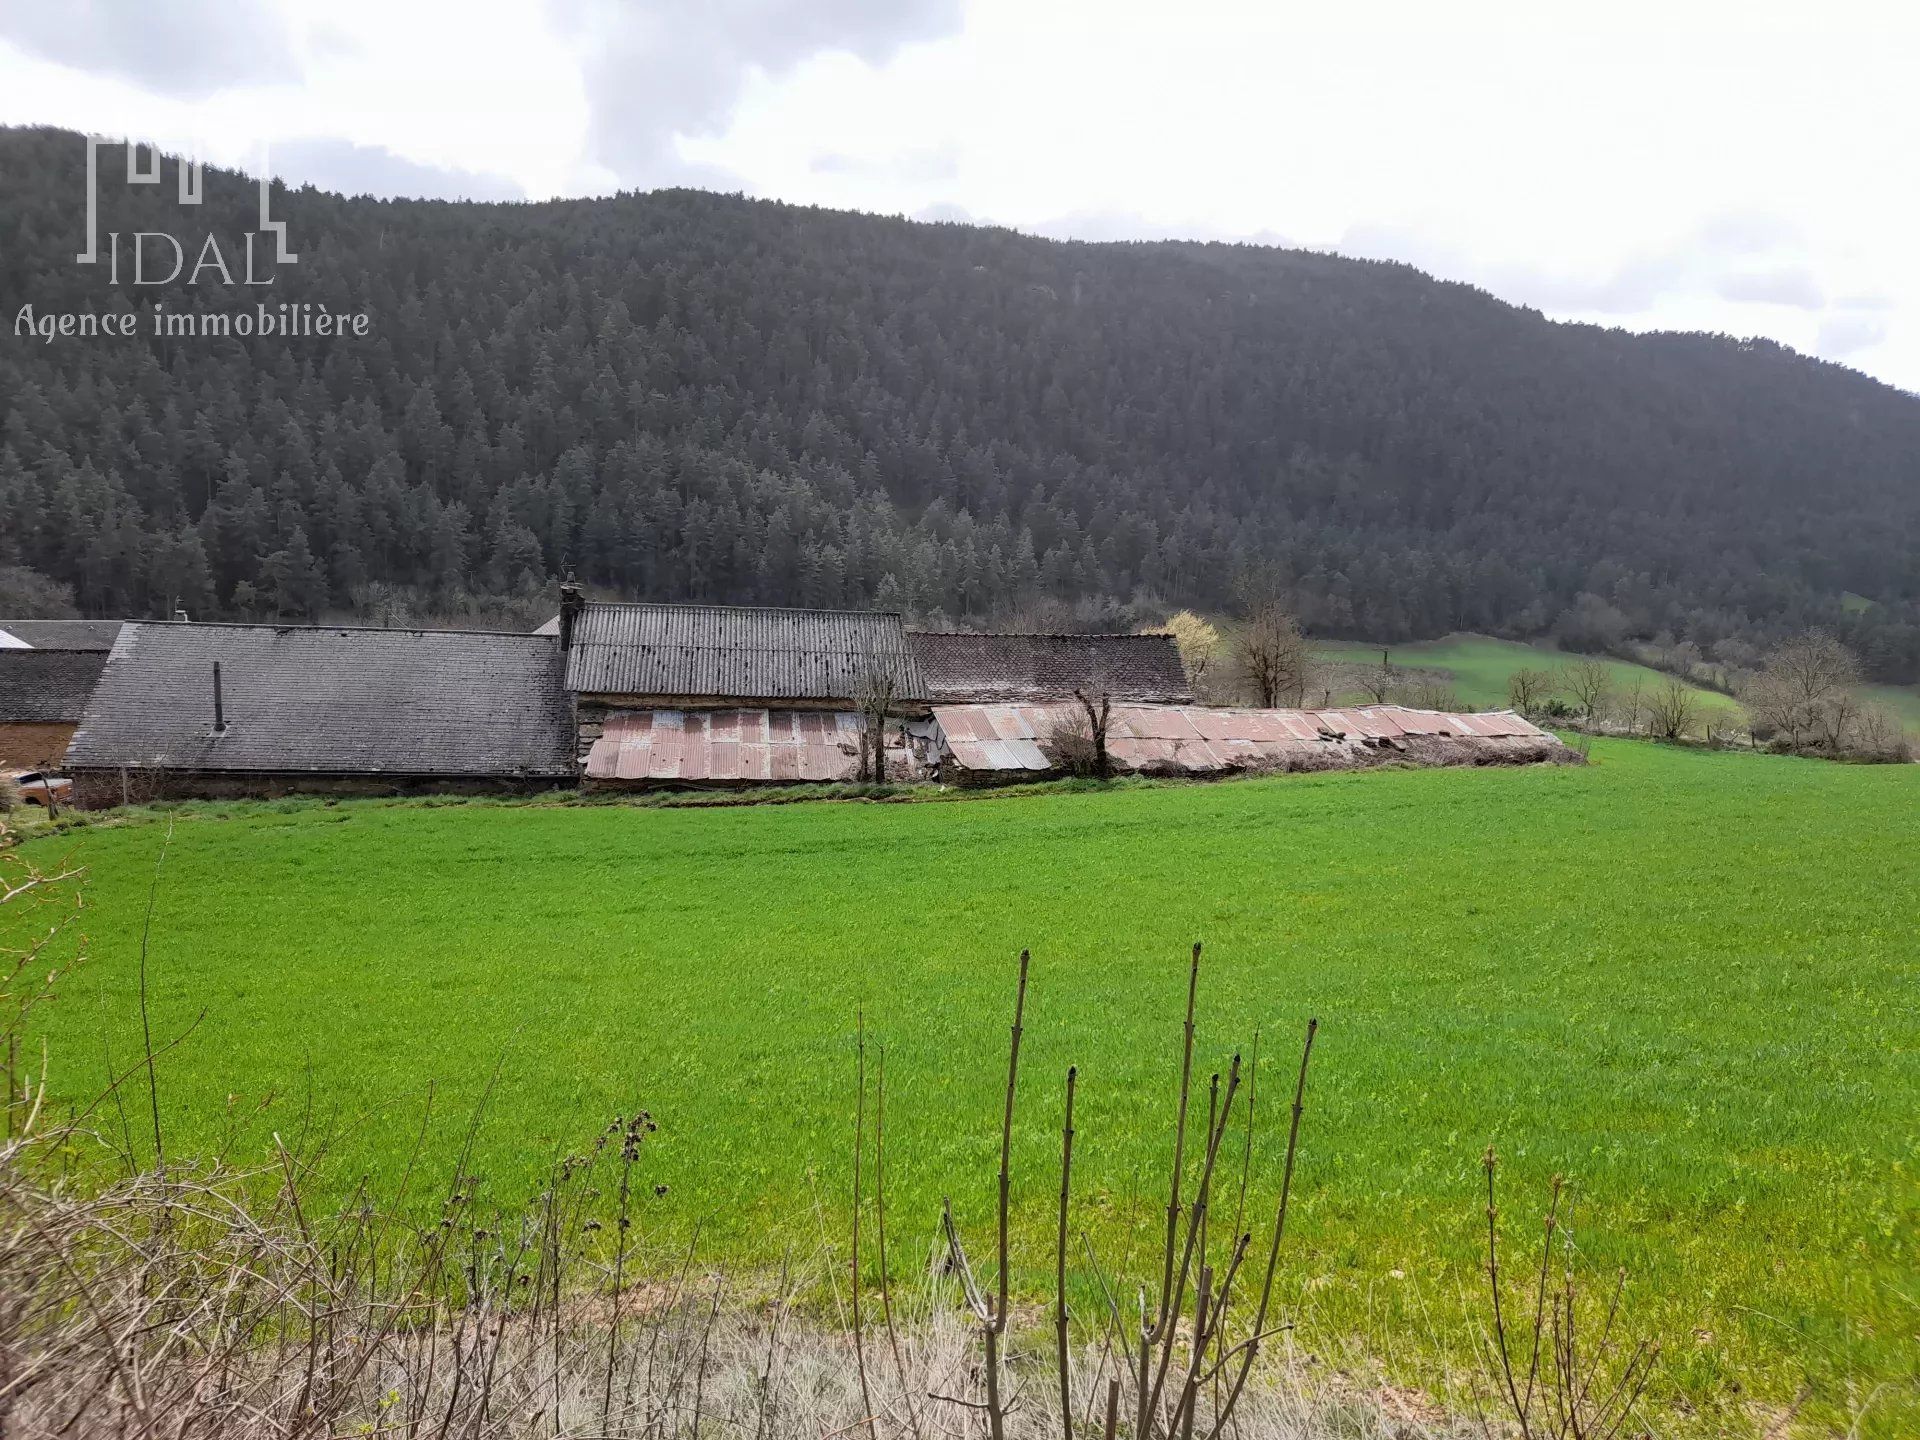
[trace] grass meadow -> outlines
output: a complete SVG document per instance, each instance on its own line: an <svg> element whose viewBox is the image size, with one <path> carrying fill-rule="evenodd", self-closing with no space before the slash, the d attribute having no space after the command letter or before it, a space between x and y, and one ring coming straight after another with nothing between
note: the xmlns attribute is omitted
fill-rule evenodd
<svg viewBox="0 0 1920 1440"><path fill-rule="evenodd" d="M1508 678L1519 668L1552 670L1584 658L1550 646L1458 633L1439 640L1388 646L1394 665L1446 673L1463 703L1475 707L1504 707L1508 702ZM1920 688L1888 685L1862 685L1861 695L1900 718L1909 729L1920 733ZM1666 674L1630 661L1607 658L1602 661L1612 673L1616 690L1624 690L1637 681L1649 695L1666 682ZM1366 642L1314 641L1315 653L1325 659L1354 664L1377 665L1382 647ZM1735 712L1738 703L1723 693L1693 686L1702 716ZM1335 698L1349 704L1360 698L1359 691Z"/></svg>
<svg viewBox="0 0 1920 1440"><path fill-rule="evenodd" d="M427 1113L424 1160L449 1165L494 1075L473 1166L503 1202L530 1196L553 1161L638 1105L659 1119L647 1177L671 1188L645 1212L651 1236L699 1235L704 1263L771 1267L787 1246L844 1234L856 1011L886 1055L889 1213L897 1265L912 1269L932 1244L943 1193L976 1236L989 1226L1015 956L1034 954L1013 1165L1016 1284L1036 1296L1049 1284L1063 1073L1080 1065L1075 1215L1114 1262L1150 1249L1170 1137L1187 948L1205 940L1197 1048L1202 1076L1260 1033L1263 1133L1277 1141L1281 1093L1308 1016L1321 1019L1283 1284L1301 1352L1376 1359L1398 1378L1426 1383L1469 1354L1482 1229L1480 1152L1500 1146L1506 1220L1527 1237L1553 1172L1575 1182L1574 1240L1598 1272L1628 1266L1631 1320L1664 1339L1661 1400L1677 1423L1787 1405L1806 1388L1805 1420L1891 1435L1920 1427L1920 767L1871 767L1596 740L1587 768L1372 772L909 804L675 810L606 805L357 802L187 807L164 819L97 825L31 843L33 859L87 866L87 955L46 1013L57 1092L80 1097L141 1052L136 976L143 914L154 886L150 981L156 1034L193 1033L159 1063L168 1147L263 1156L272 1130L328 1130L331 1192L399 1178ZM1268 1142L1254 1186L1272 1193L1280 1145Z"/></svg>
<svg viewBox="0 0 1920 1440"><path fill-rule="evenodd" d="M1443 639L1386 647L1395 666L1446 673L1463 704L1476 708L1506 707L1509 677L1520 668L1551 671L1584 658L1549 646L1468 634L1454 634ZM1613 676L1616 689L1623 690L1637 681L1649 695L1669 678L1661 672L1629 661L1607 658L1602 660ZM1314 641L1314 651L1323 658L1353 664L1378 665L1382 647L1361 642ZM1692 686L1703 714L1734 711L1738 706L1730 696Z"/></svg>

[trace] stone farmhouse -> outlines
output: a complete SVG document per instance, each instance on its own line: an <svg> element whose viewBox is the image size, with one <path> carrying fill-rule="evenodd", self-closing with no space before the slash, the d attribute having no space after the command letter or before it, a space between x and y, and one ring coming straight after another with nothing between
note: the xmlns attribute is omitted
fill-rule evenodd
<svg viewBox="0 0 1920 1440"><path fill-rule="evenodd" d="M1111 773L1188 776L1348 767L1396 760L1427 764L1522 763L1566 758L1559 741L1512 713L1453 715L1378 705L1346 710L1259 710L1196 705L1172 639L1163 635L1024 635L911 631L895 613L592 602L565 585L558 616L533 634L345 627L133 621L113 626L109 646L56 684L54 661L7 670L27 649L0 650L0 717L65 710L64 759L79 805L106 806L154 799L302 793L377 794L776 785L873 779L982 785L1069 770L1100 716ZM83 699L48 700L61 684L86 686Z"/></svg>

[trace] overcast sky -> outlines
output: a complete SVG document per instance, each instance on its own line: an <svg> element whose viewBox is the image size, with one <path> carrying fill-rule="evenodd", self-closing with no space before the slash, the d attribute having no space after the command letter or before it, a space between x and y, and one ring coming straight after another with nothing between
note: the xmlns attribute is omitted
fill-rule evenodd
<svg viewBox="0 0 1920 1440"><path fill-rule="evenodd" d="M1568 5L1374 0L1366 6L1215 0L654 0L0 0L0 123L45 123L154 141L215 160L353 192L516 199L688 184L845 208L990 222L1057 237L1246 239L1400 260L1558 316L1624 326L1762 334L1920 391L1920 19L1894 20L1894 6L1705 0Z"/></svg>

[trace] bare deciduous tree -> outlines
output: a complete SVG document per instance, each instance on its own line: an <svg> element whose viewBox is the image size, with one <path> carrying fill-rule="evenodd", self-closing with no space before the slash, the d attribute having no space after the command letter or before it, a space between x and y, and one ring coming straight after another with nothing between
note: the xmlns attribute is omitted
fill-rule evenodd
<svg viewBox="0 0 1920 1440"><path fill-rule="evenodd" d="M1862 755L1873 758L1903 761L1912 759L1914 747L1905 732L1899 718L1884 707L1873 705L1862 706L1858 719L1853 749Z"/></svg>
<svg viewBox="0 0 1920 1440"><path fill-rule="evenodd" d="M1355 685L1376 704L1385 704L1394 692L1399 678L1391 664L1388 651L1383 648L1379 665L1360 667L1355 676Z"/></svg>
<svg viewBox="0 0 1920 1440"><path fill-rule="evenodd" d="M1405 684L1400 691L1400 701L1411 708L1445 712L1459 712L1465 708L1452 686L1438 677L1422 677Z"/></svg>
<svg viewBox="0 0 1920 1440"><path fill-rule="evenodd" d="M1677 676L1668 676L1652 693L1648 700L1648 728L1653 737L1672 741L1684 738L1695 729L1698 718L1698 701L1696 692Z"/></svg>
<svg viewBox="0 0 1920 1440"><path fill-rule="evenodd" d="M1538 714L1556 694L1557 679L1550 671L1523 667L1512 672L1509 677L1508 688L1509 702L1513 709L1524 715Z"/></svg>
<svg viewBox="0 0 1920 1440"><path fill-rule="evenodd" d="M1815 630L1786 641L1767 656L1759 673L1746 685L1743 697L1752 730L1758 738L1779 737L1792 749L1814 747L1837 751L1846 748L1850 731L1859 716L1856 689L1860 681L1859 665L1847 648L1831 635Z"/></svg>
<svg viewBox="0 0 1920 1440"><path fill-rule="evenodd" d="M1055 766L1075 776L1090 777L1094 775L1096 761L1094 740L1085 711L1076 705L1060 715L1042 742L1043 751Z"/></svg>
<svg viewBox="0 0 1920 1440"><path fill-rule="evenodd" d="M950 1197L943 1200L942 1221L952 1271L960 1277L968 1306L977 1321L983 1342L986 1401L984 1407L991 1440L1004 1440L1007 1406L1002 1394L1002 1368L1000 1354L1009 1314L1009 1209L1010 1187L1009 1159L1030 953L1021 951L1001 1136L997 1229L998 1297L982 1294L955 1225Z"/></svg>
<svg viewBox="0 0 1920 1440"><path fill-rule="evenodd" d="M1111 776L1111 764L1107 746L1107 738L1111 712L1111 696L1103 689L1098 695L1097 702L1084 691L1076 689L1075 697L1084 712L1092 753L1091 760L1094 777L1104 780Z"/></svg>
<svg viewBox="0 0 1920 1440"><path fill-rule="evenodd" d="M1621 724L1629 734L1638 734L1641 730L1646 710L1646 695L1644 681L1637 676L1622 691L1616 711Z"/></svg>
<svg viewBox="0 0 1920 1440"><path fill-rule="evenodd" d="M1295 619L1275 601L1263 601L1255 607L1236 636L1235 649L1244 687L1253 703L1265 708L1301 705L1307 687L1310 659L1308 644Z"/></svg>
<svg viewBox="0 0 1920 1440"><path fill-rule="evenodd" d="M1564 668L1559 678L1559 688L1571 698L1584 721L1590 724L1609 698L1613 687L1613 676L1610 667L1602 661L1588 658L1576 661Z"/></svg>
<svg viewBox="0 0 1920 1440"><path fill-rule="evenodd" d="M885 737L887 719L897 700L901 684L900 665L895 657L870 650L863 655L856 678L854 699L862 721L859 740L858 779L862 781L884 782L886 778Z"/></svg>

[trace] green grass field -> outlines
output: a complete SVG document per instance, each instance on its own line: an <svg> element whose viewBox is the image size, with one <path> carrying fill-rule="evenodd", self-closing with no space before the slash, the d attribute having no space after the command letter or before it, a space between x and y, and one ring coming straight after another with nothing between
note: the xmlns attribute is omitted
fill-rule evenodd
<svg viewBox="0 0 1920 1440"><path fill-rule="evenodd" d="M1920 732L1920 688L1886 685L1868 685L1862 687L1862 692L1871 703L1883 706L1902 718L1910 731Z"/></svg>
<svg viewBox="0 0 1920 1440"><path fill-rule="evenodd" d="M1442 639L1387 647L1393 665L1447 673L1463 704L1475 707L1505 707L1508 702L1508 681L1513 672L1524 667L1551 671L1583 658L1550 646L1462 634ZM1352 664L1377 665L1382 647L1359 642L1314 641L1315 652L1323 658ZM1623 689L1638 681L1649 694L1668 678L1659 671L1627 661L1604 659L1617 687ZM1737 707L1729 696L1693 686L1703 711L1728 711Z"/></svg>
<svg viewBox="0 0 1920 1440"><path fill-rule="evenodd" d="M529 1195L551 1160L639 1104L661 1122L647 1176L672 1185L647 1224L669 1238L700 1220L706 1261L760 1266L843 1226L856 1009L887 1053L890 1211L902 1266L927 1253L944 1191L977 1237L990 1216L1001 1078L1017 950L1035 956L1013 1170L1020 1283L1046 1288L1063 1071L1082 1066L1076 1213L1114 1256L1151 1228L1169 1132L1186 948L1207 941L1198 1044L1206 1068L1260 1031L1268 1112L1309 1014L1322 1020L1283 1290L1298 1312L1300 1348L1338 1355L1360 1346L1413 1381L1468 1353L1483 1147L1502 1147L1506 1214L1521 1235L1553 1171L1576 1180L1578 1246L1597 1269L1629 1266L1633 1320L1666 1340L1663 1393L1681 1430L1813 1389L1804 1417L1835 1425L1872 1394L1862 1434L1915 1434L1920 1416L1920 767L1871 768L1600 741L1587 768L1380 772L919 804L685 810L486 804L306 803L182 812L159 878L151 962L157 1032L199 1028L160 1064L164 1117L175 1153L210 1147L246 1105L274 1092L267 1115L242 1122L236 1155L261 1158L271 1129L336 1128L327 1181L341 1195L362 1172L390 1185L405 1164L432 1084L428 1158L446 1165L497 1064L500 1078L479 1133L475 1166L504 1201ZM140 921L167 826L137 821L33 841L33 858L86 864L90 953L48 1013L56 1089L78 1097L140 1049L135 982ZM1255 1183L1271 1193L1277 1145Z"/></svg>
<svg viewBox="0 0 1920 1440"><path fill-rule="evenodd" d="M1508 702L1508 680L1515 670L1526 667L1553 670L1582 658L1549 646L1461 633L1438 640L1387 647L1394 665L1446 673L1463 703L1475 707L1504 707ZM1920 688L1887 685L1861 686L1863 696L1901 718L1909 729L1920 731ZM1321 658L1350 664L1377 665L1382 647L1368 643L1315 640L1313 649ZM1639 682L1649 694L1668 679L1663 673L1628 661L1605 659L1618 690ZM1693 686L1702 714L1733 712L1739 707L1729 695ZM1362 698L1357 691L1334 697L1343 704Z"/></svg>

